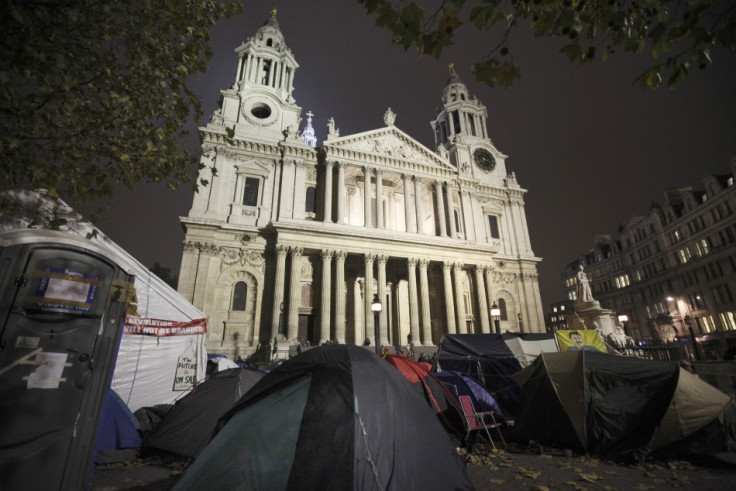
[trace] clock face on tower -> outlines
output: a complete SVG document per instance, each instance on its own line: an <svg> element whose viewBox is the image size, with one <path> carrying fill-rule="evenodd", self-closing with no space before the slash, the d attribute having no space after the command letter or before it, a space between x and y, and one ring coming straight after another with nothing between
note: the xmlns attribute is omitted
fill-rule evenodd
<svg viewBox="0 0 736 491"><path fill-rule="evenodd" d="M496 164L495 159L491 153L487 150L482 148L474 151L473 156L476 164L483 170L488 172L493 170Z"/></svg>

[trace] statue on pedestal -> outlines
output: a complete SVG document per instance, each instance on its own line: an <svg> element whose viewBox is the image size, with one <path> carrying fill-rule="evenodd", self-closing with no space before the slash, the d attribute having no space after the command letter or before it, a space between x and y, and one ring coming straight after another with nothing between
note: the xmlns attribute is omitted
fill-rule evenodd
<svg viewBox="0 0 736 491"><path fill-rule="evenodd" d="M583 265L579 265L579 270L576 275L577 285L577 302L593 302L594 300L590 284L590 280L587 274L585 273Z"/></svg>

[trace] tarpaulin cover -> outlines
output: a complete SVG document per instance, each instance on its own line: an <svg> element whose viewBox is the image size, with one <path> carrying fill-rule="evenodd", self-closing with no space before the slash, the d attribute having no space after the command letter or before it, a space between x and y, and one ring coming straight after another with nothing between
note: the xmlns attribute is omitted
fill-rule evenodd
<svg viewBox="0 0 736 491"><path fill-rule="evenodd" d="M373 353L361 347L341 345L324 345L307 351L287 361L269 373L220 420L219 431L177 484L177 489L252 489L387 490L472 489L472 484L447 435L437 420L433 411L397 370Z"/></svg>
<svg viewBox="0 0 736 491"><path fill-rule="evenodd" d="M656 361L581 351L543 354L531 365L514 376L522 390L521 408L517 416L515 437L523 441L533 440L545 444L578 448L604 457L621 457L660 448L696 431L717 417L729 403L729 397L683 370L674 362Z"/></svg>
<svg viewBox="0 0 736 491"><path fill-rule="evenodd" d="M448 370L459 372L469 375L483 386L495 399L507 414L512 414L516 412L519 401L519 395L518 388L510 376L521 369L521 365L504 341L501 335L495 334L458 334L443 336L437 356L437 372Z"/></svg>
<svg viewBox="0 0 736 491"><path fill-rule="evenodd" d="M539 354L543 352L557 352L559 351L557 342L553 333L504 333L502 336L506 344L520 363L521 367L525 367L533 363Z"/></svg>
<svg viewBox="0 0 736 491"><path fill-rule="evenodd" d="M236 401L255 385L266 374L257 370L238 367L216 373L197 386L183 398L179 400L150 434L145 438L142 446L189 457L196 457L208 443L219 418L234 406Z"/></svg>

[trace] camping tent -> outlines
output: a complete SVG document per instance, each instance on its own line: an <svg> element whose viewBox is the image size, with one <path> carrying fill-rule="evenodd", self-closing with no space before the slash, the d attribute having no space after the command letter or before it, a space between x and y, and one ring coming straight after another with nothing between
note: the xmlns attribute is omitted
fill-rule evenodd
<svg viewBox="0 0 736 491"><path fill-rule="evenodd" d="M660 449L698 431L728 410L732 403L729 397L681 368L676 363L617 356L583 351L540 354L535 363L513 376L522 389L522 399L513 437L521 441L535 440L540 443L581 449L596 455L614 458L628 456Z"/></svg>
<svg viewBox="0 0 736 491"><path fill-rule="evenodd" d="M110 388L104 406L102 418L96 439L95 452L99 462L102 453L108 454L127 449L138 449L141 444L141 438L138 431L139 427L138 421L118 395Z"/></svg>
<svg viewBox="0 0 736 491"><path fill-rule="evenodd" d="M501 335L495 334L457 334L455 335L446 335L442 338L437 356L436 368L437 372L448 370L459 372L470 376L482 385L496 400L506 413L513 415L516 410L519 400L518 388L510 376L521 369L521 365L504 341Z"/></svg>
<svg viewBox="0 0 736 491"><path fill-rule="evenodd" d="M421 396L426 399L436 412L441 423L447 431L461 437L465 432L465 420L463 416L462 409L456 398L435 375L431 373L426 366L404 356L394 355L386 355L385 360L398 369L407 379Z"/></svg>
<svg viewBox="0 0 736 491"><path fill-rule="evenodd" d="M509 333L502 334L502 336L506 344L520 363L521 367L525 367L533 363L539 354L543 352L559 352L554 333Z"/></svg>
<svg viewBox="0 0 736 491"><path fill-rule="evenodd" d="M436 372L437 379L453 393L456 398L462 395L469 395L474 407L480 412L493 411L495 420L501 422L505 421L507 417L499 405L486 389L471 377L465 374L458 372L450 371Z"/></svg>
<svg viewBox="0 0 736 491"><path fill-rule="evenodd" d="M342 345L322 345L284 362L264 377L219 421L219 431L178 483L176 489L315 489L326 490L371 489L394 490L419 489L472 489L472 485L449 439L431 410L399 372L372 352L361 347Z"/></svg>
<svg viewBox="0 0 736 491"><path fill-rule="evenodd" d="M62 232L78 237L103 250L105 255L135 276L134 288L137 301L132 302L126 318L112 382L112 387L133 412L144 406L171 403L205 377L207 359L205 350L206 316L177 292L104 234L90 222L60 199L49 196L46 190L10 190L0 192L0 231L34 228L54 228Z"/></svg>
<svg viewBox="0 0 736 491"><path fill-rule="evenodd" d="M151 433L146 436L143 443L144 448L151 448L189 457L196 457L207 444L219 418L231 408L237 400L255 385L266 373L255 370L237 367L216 373L197 386L174 405Z"/></svg>

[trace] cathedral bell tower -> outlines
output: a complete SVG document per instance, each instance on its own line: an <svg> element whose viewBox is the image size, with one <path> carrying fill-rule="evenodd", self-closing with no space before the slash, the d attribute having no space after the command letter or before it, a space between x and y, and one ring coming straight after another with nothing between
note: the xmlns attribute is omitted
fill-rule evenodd
<svg viewBox="0 0 736 491"><path fill-rule="evenodd" d="M222 116L226 127L234 129L236 138L247 134L249 139L262 139L266 141L282 140L288 137L294 138L297 134L301 110L296 104L292 95L293 89L294 75L298 65L290 49L287 47L276 18L276 9L273 9L269 18L254 36L236 48L238 63L235 81L231 88L222 91Z"/></svg>
<svg viewBox="0 0 736 491"><path fill-rule="evenodd" d="M480 180L487 180L492 177L505 178L506 174L504 161L505 157L492 144L487 132L487 108L475 97L471 98L467 88L455 71L454 64L449 65L450 74L442 96L442 108L431 123L434 131L435 145L439 153L446 158L457 168L460 175L472 176Z"/></svg>

